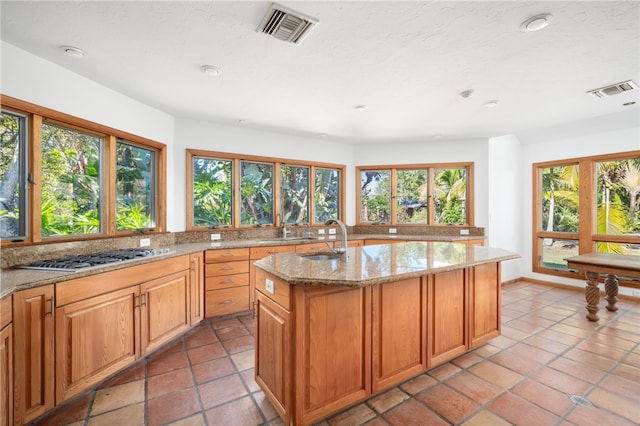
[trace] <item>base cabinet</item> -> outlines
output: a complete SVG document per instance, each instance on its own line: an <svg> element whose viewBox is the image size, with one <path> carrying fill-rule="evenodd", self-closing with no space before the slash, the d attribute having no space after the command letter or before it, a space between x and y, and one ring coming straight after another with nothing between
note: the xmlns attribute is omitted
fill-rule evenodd
<svg viewBox="0 0 640 426"><path fill-rule="evenodd" d="M491 263L473 267L470 272L469 313L469 318L470 348L475 348L500 335L501 333L501 317L500 313L501 301L501 280L500 267L499 263Z"/></svg>
<svg viewBox="0 0 640 426"><path fill-rule="evenodd" d="M205 290L204 267L204 252L199 252L190 254L190 269L189 286L190 310L190 324L194 325L200 322L204 319L204 304Z"/></svg>
<svg viewBox="0 0 640 426"><path fill-rule="evenodd" d="M14 423L13 397L14 399L13 384L13 335L12 312L12 297L9 295L0 300L0 426L12 426Z"/></svg>
<svg viewBox="0 0 640 426"><path fill-rule="evenodd" d="M54 407L54 285L48 285L18 292L13 295L14 310L13 315L14 338L13 349L15 354L13 367L14 381L14 424L26 424Z"/></svg>

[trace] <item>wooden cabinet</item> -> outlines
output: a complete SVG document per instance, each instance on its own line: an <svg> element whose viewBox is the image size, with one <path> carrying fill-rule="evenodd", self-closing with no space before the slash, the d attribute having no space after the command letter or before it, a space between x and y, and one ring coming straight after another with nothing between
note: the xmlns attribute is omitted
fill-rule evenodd
<svg viewBox="0 0 640 426"><path fill-rule="evenodd" d="M200 322L204 319L204 304L205 290L204 267L204 252L199 252L190 254L190 289L189 293L190 303L190 325L193 326Z"/></svg>
<svg viewBox="0 0 640 426"><path fill-rule="evenodd" d="M426 286L426 279L415 278L398 282L373 286L372 337L372 393L394 386L394 385L418 374L427 369L426 344L427 309Z"/></svg>
<svg viewBox="0 0 640 426"><path fill-rule="evenodd" d="M449 360L467 351L468 337L468 310L467 269L460 269L427 276L427 364L429 368Z"/></svg>
<svg viewBox="0 0 640 426"><path fill-rule="evenodd" d="M501 318L500 314L501 302L501 288L500 263L489 263L476 266L470 270L469 320L470 348L475 348L500 335L501 331Z"/></svg>
<svg viewBox="0 0 640 426"><path fill-rule="evenodd" d="M255 293L256 283L255 279L256 275L256 269L253 265L253 262L273 254L295 252L297 247L294 245L280 245L278 246L262 246L250 248L250 303L252 307L255 300Z"/></svg>
<svg viewBox="0 0 640 426"><path fill-rule="evenodd" d="M81 278L56 284L56 308L55 315L56 353L55 385L56 391L56 404L68 399L130 364L138 358L186 330L190 324L189 278L191 273L190 255L185 255L141 265Z"/></svg>
<svg viewBox="0 0 640 426"><path fill-rule="evenodd" d="M54 407L54 285L48 285L17 292L13 295L14 310L13 315L14 340L13 344L15 353L13 369L14 413L16 424L26 424Z"/></svg>
<svg viewBox="0 0 640 426"><path fill-rule="evenodd" d="M0 426L12 426L14 423L14 387L13 374L14 370L13 365L13 335L12 312L12 296L10 295L0 299Z"/></svg>
<svg viewBox="0 0 640 426"><path fill-rule="evenodd" d="M205 252L205 318L242 312L250 310L250 295L249 272L250 268L249 261L249 249L245 248L233 249L209 250Z"/></svg>

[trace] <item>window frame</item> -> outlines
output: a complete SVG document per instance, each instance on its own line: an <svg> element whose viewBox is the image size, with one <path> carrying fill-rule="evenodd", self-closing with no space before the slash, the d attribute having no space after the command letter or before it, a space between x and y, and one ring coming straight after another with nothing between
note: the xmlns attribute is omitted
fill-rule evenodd
<svg viewBox="0 0 640 426"><path fill-rule="evenodd" d="M450 227L471 227L475 226L474 203L474 162L453 162L451 163L394 164L392 165L376 165L356 166L356 226L375 226L381 224L403 227L432 226L439 227L443 226ZM435 205L433 201L434 187L435 184L434 179L436 169L460 169L462 168L466 169L466 223L458 224L434 223L435 219ZM402 170L423 170L427 170L427 186L428 184L427 198L428 206L427 223L406 223L397 221L397 171ZM390 222L377 223L375 222L367 222L362 220L362 196L360 180L361 173L368 170L373 170L390 171L391 189L391 201Z"/></svg>
<svg viewBox="0 0 640 426"><path fill-rule="evenodd" d="M337 170L339 174L339 192L340 190L338 213L340 219L344 218L345 214L344 210L346 193L345 188L345 175L346 166L344 165L296 160L280 158L249 155L234 153L193 149L186 149L186 231L201 231L213 229L250 229L258 227L263 228L276 228L282 226L281 205L281 183L282 176L281 165L309 168L308 213L309 223L286 224L290 226L320 226L325 223L315 222L315 201L313 197L315 185L315 169ZM228 161L232 161L232 224L220 226L194 226L193 183L193 158L208 158ZM240 202L240 165L241 161L250 162L273 164L273 224L251 225L241 225Z"/></svg>
<svg viewBox="0 0 640 426"><path fill-rule="evenodd" d="M584 254L597 251L597 242L610 242L640 244L640 235L613 235L597 233L597 199L596 195L597 185L597 177L596 162L623 160L640 157L640 150L594 156L573 158L536 163L532 164L532 183L533 187L532 196L532 272L578 279L584 279L585 273L568 269L558 269L542 266L542 241L546 238L578 240L578 254ZM577 232L549 232L542 229L542 170L547 168L568 165L578 165L579 185L578 191L579 197L579 227Z"/></svg>
<svg viewBox="0 0 640 426"><path fill-rule="evenodd" d="M140 230L116 230L116 141L120 139L130 144L156 151L156 226L152 229L145 229L143 232L153 234L166 232L166 195L167 191L166 166L167 145L120 130L18 99L2 94L0 98L0 106L5 111L26 116L28 124L27 135L27 174L29 181L27 185L27 236L19 239L1 239L0 247L92 240L103 238L126 236L140 233ZM104 143L101 161L101 233L87 235L43 237L41 230L41 188L38 184L41 180L42 163L41 146L42 126L43 122L104 137Z"/></svg>

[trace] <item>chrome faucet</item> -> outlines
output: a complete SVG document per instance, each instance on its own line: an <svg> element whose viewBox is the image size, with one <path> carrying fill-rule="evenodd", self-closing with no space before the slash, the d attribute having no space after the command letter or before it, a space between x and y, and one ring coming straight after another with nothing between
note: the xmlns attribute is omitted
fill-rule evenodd
<svg viewBox="0 0 640 426"><path fill-rule="evenodd" d="M326 221L324 225L338 224L341 230L342 236L341 247L336 247L332 250L336 253L345 253L347 248L347 231L344 223L338 219L333 218Z"/></svg>

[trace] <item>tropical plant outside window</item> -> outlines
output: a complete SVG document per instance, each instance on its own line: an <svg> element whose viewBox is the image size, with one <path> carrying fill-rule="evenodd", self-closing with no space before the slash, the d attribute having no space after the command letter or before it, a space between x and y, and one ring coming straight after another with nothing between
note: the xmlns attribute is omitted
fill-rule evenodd
<svg viewBox="0 0 640 426"><path fill-rule="evenodd" d="M633 152L534 165L536 180L535 197L538 201L534 207L534 224L537 236L534 242L534 271L571 276L577 273L568 270L565 258L595 251L640 256L640 154Z"/></svg>
<svg viewBox="0 0 640 426"><path fill-rule="evenodd" d="M341 178L344 166L335 166L305 162L295 163L291 160L284 160L239 154L221 153L187 149L187 202L188 218L187 229L215 227L279 226L283 224L302 225L322 224L330 218L340 218L343 193Z"/></svg>
<svg viewBox="0 0 640 426"><path fill-rule="evenodd" d="M315 223L323 223L332 218L340 218L340 170L336 169L331 169L315 168L314 210L314 219Z"/></svg>
<svg viewBox="0 0 640 426"><path fill-rule="evenodd" d="M281 167L281 194L282 200L281 205L282 223L291 224L307 224L309 221L309 167L294 166L283 164Z"/></svg>
<svg viewBox="0 0 640 426"><path fill-rule="evenodd" d="M193 225L211 227L232 225L233 210L232 197L233 186L232 161L230 160L200 157L196 156L192 158L193 176Z"/></svg>
<svg viewBox="0 0 640 426"><path fill-rule="evenodd" d="M55 125L42 123L42 180L41 232L43 237L97 234L101 232L101 207L100 203L101 185L100 165L103 142L102 137Z"/></svg>
<svg viewBox="0 0 640 426"><path fill-rule="evenodd" d="M164 165L165 145L13 98L2 96L2 108L0 162L0 225L2 245L27 244L46 241L77 240L98 236L112 236L141 229L150 230L162 230L165 222L164 214L158 215L158 206L163 200L165 181L160 175L165 173ZM35 129L33 135L27 135L27 129Z"/></svg>
<svg viewBox="0 0 640 426"><path fill-rule="evenodd" d="M274 165L270 164L245 161L240 161L240 171L241 179L240 183L241 203L240 209L241 219L241 225L267 225L274 224L273 211Z"/></svg>
<svg viewBox="0 0 640 426"><path fill-rule="evenodd" d="M122 141L118 141L116 147L116 230L137 230L154 228L156 224L155 218L156 180L156 151L151 149L138 146Z"/></svg>
<svg viewBox="0 0 640 426"><path fill-rule="evenodd" d="M436 224L459 225L471 224L471 219L467 217L469 209L468 184L472 164L449 167L445 165L394 166L387 168L378 168L358 167L360 182L359 193L360 223L414 224L431 225Z"/></svg>
<svg viewBox="0 0 640 426"><path fill-rule="evenodd" d="M26 204L26 137L27 119L23 115L2 111L0 126L0 237L14 239L26 236L26 222L25 218Z"/></svg>

